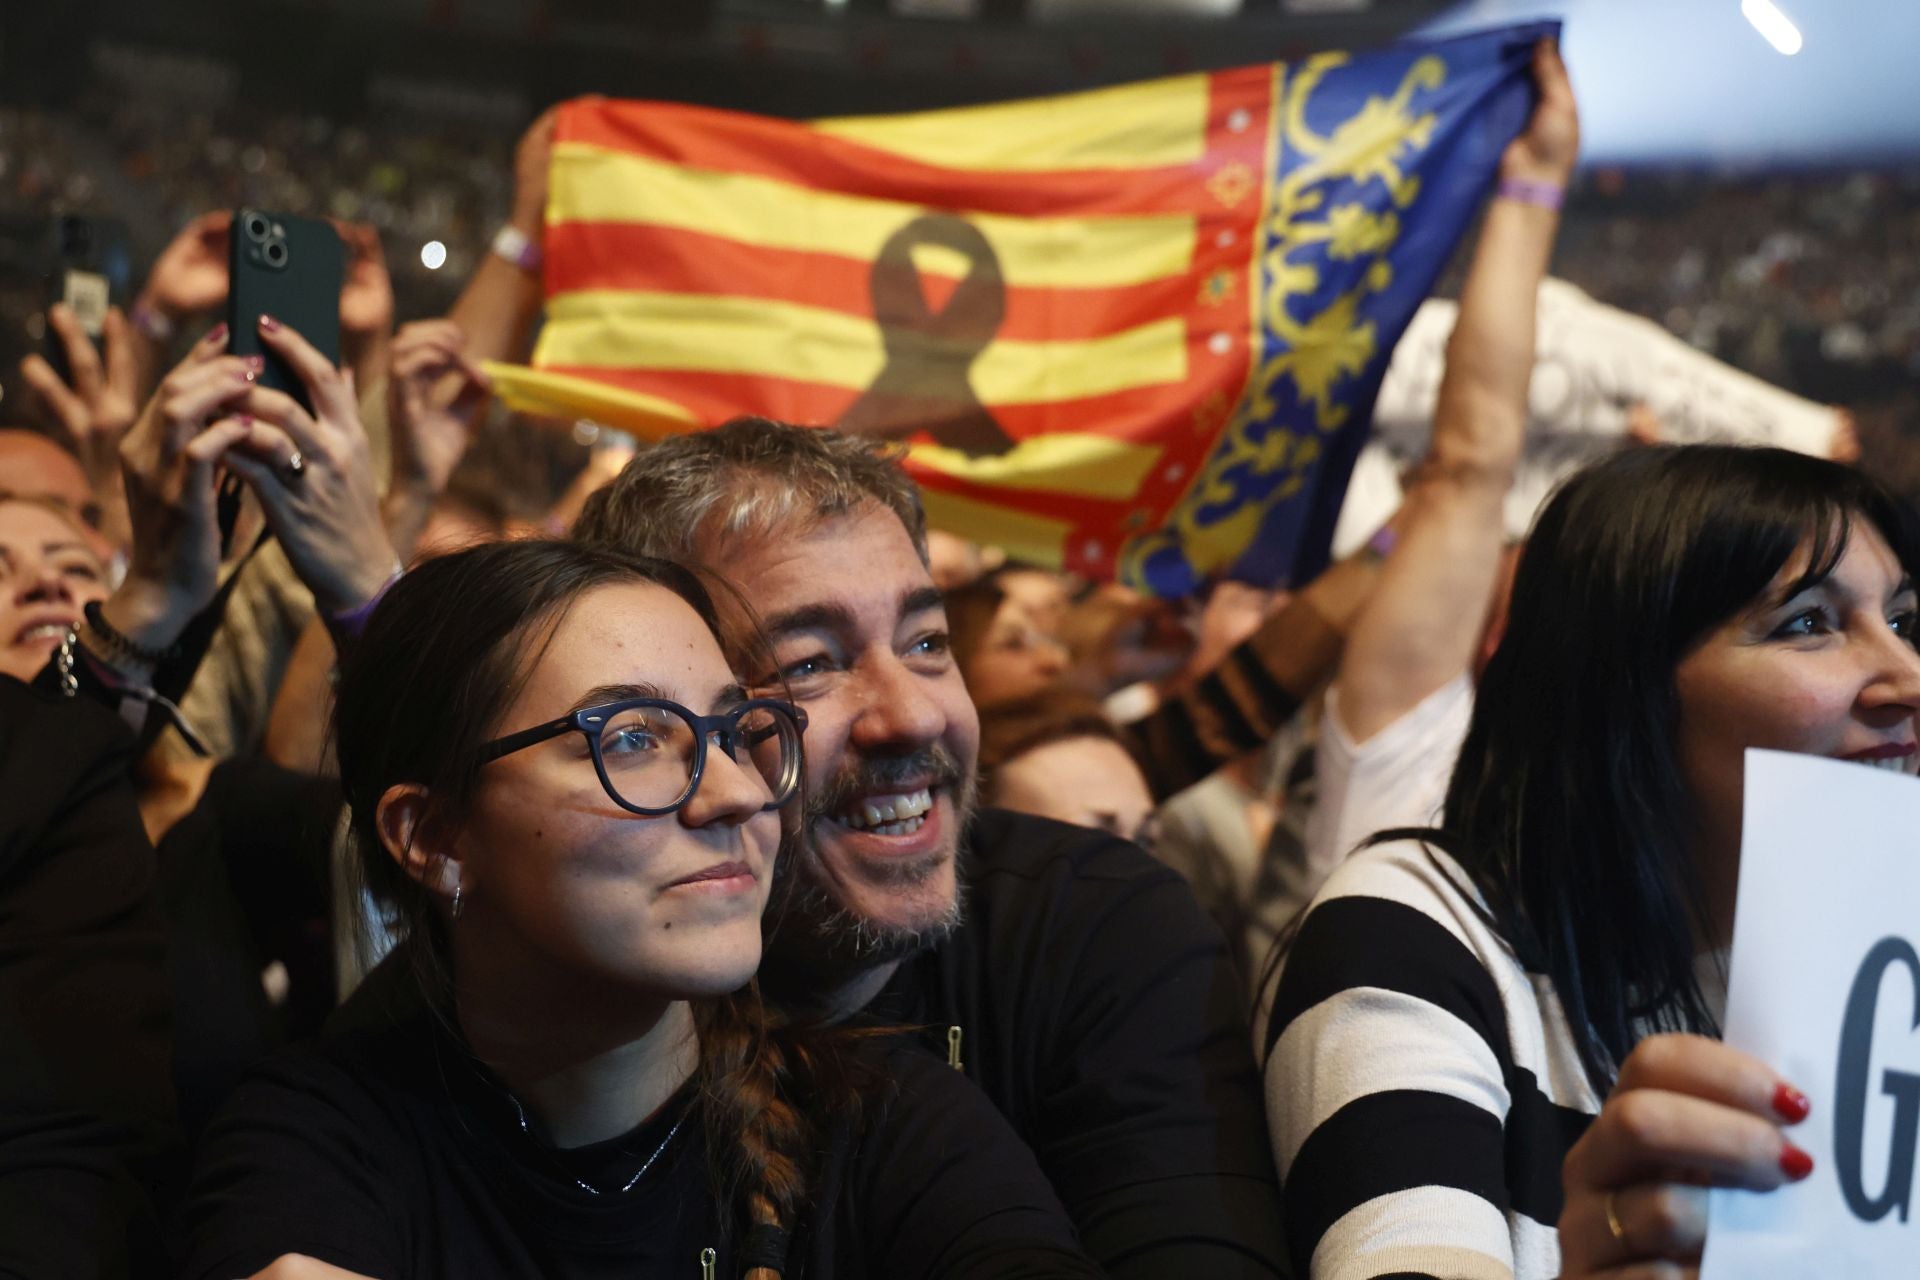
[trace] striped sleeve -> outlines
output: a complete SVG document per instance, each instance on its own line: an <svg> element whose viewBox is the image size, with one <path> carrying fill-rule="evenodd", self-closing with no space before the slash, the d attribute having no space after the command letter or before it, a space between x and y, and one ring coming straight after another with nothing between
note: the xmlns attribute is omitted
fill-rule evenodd
<svg viewBox="0 0 1920 1280"><path fill-rule="evenodd" d="M1308 601L1298 600L1264 622L1254 635L1230 651L1218 667L1166 701L1152 714L1122 729L1123 739L1139 764L1157 801L1166 799L1200 781L1229 762L1264 747L1298 709L1304 696L1335 669L1343 641L1341 636Z"/></svg>
<svg viewBox="0 0 1920 1280"><path fill-rule="evenodd" d="M1289 955L1269 1025L1266 1082L1271 1134L1285 1189L1287 1235L1299 1275L1316 1280L1361 1280L1427 1275L1442 1280L1509 1280L1556 1274L1560 1161L1587 1118L1548 1100L1531 1069L1515 1062L1503 989L1473 945L1446 923L1450 907L1382 850L1347 877L1379 892L1325 897L1311 910Z"/></svg>

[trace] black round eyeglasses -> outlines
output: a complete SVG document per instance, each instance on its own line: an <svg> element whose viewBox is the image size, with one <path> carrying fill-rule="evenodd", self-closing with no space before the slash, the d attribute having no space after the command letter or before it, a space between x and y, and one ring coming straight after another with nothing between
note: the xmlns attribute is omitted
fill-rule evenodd
<svg viewBox="0 0 1920 1280"><path fill-rule="evenodd" d="M777 699L752 699L716 715L700 716L680 704L661 698L636 698L583 708L567 716L487 742L480 750L482 764L574 730L586 737L598 776L608 796L625 810L645 816L660 816L680 809L696 794L704 772L710 739L740 768L752 767L767 785L771 798L763 809L781 808L797 794L802 772L802 736L807 723L803 710Z"/></svg>

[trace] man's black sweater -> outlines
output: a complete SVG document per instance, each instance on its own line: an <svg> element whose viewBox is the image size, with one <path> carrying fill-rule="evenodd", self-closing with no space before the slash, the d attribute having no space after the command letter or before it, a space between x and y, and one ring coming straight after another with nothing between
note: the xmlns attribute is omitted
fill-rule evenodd
<svg viewBox="0 0 1920 1280"><path fill-rule="evenodd" d="M943 943L905 962L866 1012L883 1023L923 1027L928 1046L943 1054L956 1044L962 1065L1030 1146L1073 1218L1086 1250L1113 1276L1142 1280L1179 1276L1266 1277L1286 1275L1279 1194L1246 1020L1246 1000L1223 937L1180 876L1130 843L1097 831L1004 811L984 810L969 829L961 875L967 921Z"/></svg>

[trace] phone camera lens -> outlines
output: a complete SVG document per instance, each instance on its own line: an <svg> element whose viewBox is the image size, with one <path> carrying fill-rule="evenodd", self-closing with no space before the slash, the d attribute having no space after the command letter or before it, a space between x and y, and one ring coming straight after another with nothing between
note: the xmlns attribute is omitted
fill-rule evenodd
<svg viewBox="0 0 1920 1280"><path fill-rule="evenodd" d="M288 257L288 249L283 241L271 241L264 248L265 259L270 266L279 267L285 265Z"/></svg>
<svg viewBox="0 0 1920 1280"><path fill-rule="evenodd" d="M256 241L266 241L271 231L271 224L264 214L256 213L249 213L244 220L244 229L247 236Z"/></svg>

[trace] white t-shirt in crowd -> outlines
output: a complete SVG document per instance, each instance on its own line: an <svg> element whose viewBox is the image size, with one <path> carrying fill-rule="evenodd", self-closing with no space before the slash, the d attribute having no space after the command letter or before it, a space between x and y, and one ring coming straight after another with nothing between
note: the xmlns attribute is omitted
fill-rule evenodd
<svg viewBox="0 0 1920 1280"><path fill-rule="evenodd" d="M1356 745L1342 724L1336 688L1328 693L1316 751L1316 792L1314 808L1307 824L1306 856L1317 886L1360 843L1377 832L1402 827L1435 825L1474 707L1474 688L1464 672L1368 739Z"/></svg>

